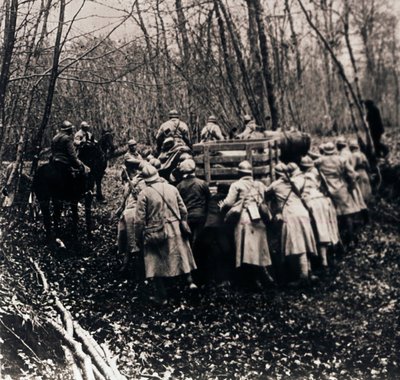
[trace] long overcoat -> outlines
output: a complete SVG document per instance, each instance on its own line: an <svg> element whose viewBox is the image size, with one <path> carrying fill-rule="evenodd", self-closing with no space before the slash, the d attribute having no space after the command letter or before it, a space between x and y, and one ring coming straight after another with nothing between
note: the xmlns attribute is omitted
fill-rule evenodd
<svg viewBox="0 0 400 380"><path fill-rule="evenodd" d="M329 192L330 197L331 197L336 208L337 216L347 215L359 212L360 208L352 194L352 186L354 189L354 186L356 175L348 160L336 154L328 155L322 156L315 161L315 165L319 167L320 173L324 176Z"/></svg>
<svg viewBox="0 0 400 380"><path fill-rule="evenodd" d="M355 163L353 160L353 155L351 151L346 147L340 151L339 155L345 159L350 165L353 171L352 177L354 180L353 185L351 189L351 194L357 205L360 210L363 210L367 208L360 184L357 171L355 169Z"/></svg>
<svg viewBox="0 0 400 380"><path fill-rule="evenodd" d="M267 238L266 227L262 220L252 221L247 207L253 202L259 204L264 201L264 196L265 186L260 182L256 181L250 176L246 176L231 184L228 194L223 202L223 207L230 208L242 203L242 211L234 232L235 239L236 261L236 267L240 267L243 264L247 264L259 266L267 266L271 265L271 261Z"/></svg>
<svg viewBox="0 0 400 380"><path fill-rule="evenodd" d="M277 209L282 215L281 251L284 256L297 255L307 253L317 255L317 249L309 214L299 197L295 193L291 185L287 179L281 178L271 183L271 184L266 190L267 198L269 194L274 195L277 205Z"/></svg>
<svg viewBox="0 0 400 380"><path fill-rule="evenodd" d="M188 240L183 238L180 230L178 217L183 220L187 220L187 211L182 199L177 189L173 186L160 180L149 185L139 193L135 215L135 239L143 251L146 278L159 277L172 277L189 273L196 268L196 266ZM157 246L143 244L143 234L146 230L159 225L164 221L166 233L168 237L165 242ZM174 212L166 205L167 201ZM165 200L161 197L160 193L162 194Z"/></svg>
<svg viewBox="0 0 400 380"><path fill-rule="evenodd" d="M320 191L320 182L316 172L314 170L310 170L304 173L302 173L292 177L292 180L296 186L308 208L311 216L314 220L314 231L319 244L336 244L340 241L336 212L331 200Z"/></svg>
<svg viewBox="0 0 400 380"><path fill-rule="evenodd" d="M372 193L370 178L368 173L369 169L369 164L368 160L365 155L365 154L358 150L352 153L351 160L353 166L355 170L358 174L357 182L360 188L364 201L367 202L371 199Z"/></svg>

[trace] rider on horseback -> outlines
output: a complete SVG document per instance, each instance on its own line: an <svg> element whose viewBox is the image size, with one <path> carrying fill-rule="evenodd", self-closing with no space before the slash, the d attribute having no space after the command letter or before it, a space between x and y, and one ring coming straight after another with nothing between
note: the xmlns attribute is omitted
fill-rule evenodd
<svg viewBox="0 0 400 380"><path fill-rule="evenodd" d="M72 136L73 130L73 125L68 121L64 121L61 126L59 131L53 139L51 144L52 156L52 163L56 166L59 171L64 173L68 176L72 175L71 174L71 169L77 169L82 172L87 172L87 167L78 159L73 140Z"/></svg>
<svg viewBox="0 0 400 380"><path fill-rule="evenodd" d="M75 133L74 138L74 143L76 147L78 147L84 142L89 142L93 141L93 135L90 131L90 126L86 121L82 121L80 126L80 130Z"/></svg>
<svg viewBox="0 0 400 380"><path fill-rule="evenodd" d="M160 152L165 139L172 137L175 141L184 143L186 146L191 146L189 129L186 123L185 123L179 119L179 112L176 110L171 110L169 113L170 120L167 121L161 125L156 135L157 147L158 152Z"/></svg>

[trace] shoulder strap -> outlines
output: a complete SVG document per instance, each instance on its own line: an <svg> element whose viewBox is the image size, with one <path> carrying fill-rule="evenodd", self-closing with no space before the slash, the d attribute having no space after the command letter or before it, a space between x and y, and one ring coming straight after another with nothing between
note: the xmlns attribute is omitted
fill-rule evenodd
<svg viewBox="0 0 400 380"><path fill-rule="evenodd" d="M287 196L282 205L281 212L283 212L284 208L286 205L289 198L293 191L293 189L291 188Z"/></svg>
<svg viewBox="0 0 400 380"><path fill-rule="evenodd" d="M288 180L291 186L291 188L293 192L300 200L305 208L309 211L309 207L302 197L301 194L301 193L297 188L289 176L286 174Z"/></svg>
<svg viewBox="0 0 400 380"><path fill-rule="evenodd" d="M177 120L177 121L174 125L175 128L171 131L172 136L173 135L178 131L180 123L180 120Z"/></svg>
<svg viewBox="0 0 400 380"><path fill-rule="evenodd" d="M165 198L162 193L157 190L157 189L150 185L149 187L156 191L161 197L163 201L167 206L173 214L178 220L179 221L181 221L181 219L169 203Z"/></svg>
<svg viewBox="0 0 400 380"><path fill-rule="evenodd" d="M319 174L321 179L321 183L323 186L324 190L328 196L332 197L332 196L329 189L327 181L324 175L321 171L317 164L316 167L316 168Z"/></svg>

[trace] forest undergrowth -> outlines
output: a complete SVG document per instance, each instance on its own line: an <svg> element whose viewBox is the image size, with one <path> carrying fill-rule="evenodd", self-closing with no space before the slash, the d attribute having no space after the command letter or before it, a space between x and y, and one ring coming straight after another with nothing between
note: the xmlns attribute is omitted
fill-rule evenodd
<svg viewBox="0 0 400 380"><path fill-rule="evenodd" d="M169 304L161 307L147 302L148 286L136 283L132 278L124 278L118 272L120 260L115 251L116 221L112 217L121 195L117 166L112 166L105 179L106 205L94 204L95 225L94 239L89 241L85 238L82 218L82 234L78 242L70 241L68 226L60 236L67 246L67 251L50 251L45 244L41 221L19 223L5 236L6 219L2 219L0 287L0 358L2 379L65 379L72 378L65 363L58 339L44 321L43 316L52 312L51 300L43 294L40 282L30 263L29 257L38 262L48 278L50 285L77 321L94 335L98 342L106 342L118 359L118 366L128 379L392 379L400 377L399 361L400 353L399 303L400 295L400 197L386 187L384 197L379 196L371 208L371 223L360 232L358 245L337 262L335 268L312 287L300 289L278 288L255 294L241 289L219 290L202 289L189 295L182 287ZM391 163L394 175L400 162L396 154L392 154ZM397 142L391 139L392 148L398 155Z"/></svg>

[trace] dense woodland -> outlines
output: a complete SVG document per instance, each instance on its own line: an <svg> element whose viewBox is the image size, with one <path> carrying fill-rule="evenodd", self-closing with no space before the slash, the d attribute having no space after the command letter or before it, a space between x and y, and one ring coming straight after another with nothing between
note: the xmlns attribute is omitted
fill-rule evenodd
<svg viewBox="0 0 400 380"><path fill-rule="evenodd" d="M222 1L142 0L104 3L120 17L110 18L110 25L92 30L84 30L85 18L81 14L92 2L81 0L72 17L67 17L69 7L78 5L65 0L5 0L0 11L0 25L4 43L1 47L0 112L2 122L0 132L0 160L21 160L28 152L28 159L47 146L61 120L68 119L77 124L82 120L90 121L98 134L103 128L112 128L118 141L123 142L128 135L138 137L143 143L152 143L154 132L172 107L179 109L195 135L210 114L215 114L225 130L238 126L244 114L253 114L258 124L265 124L265 116L272 115L272 128L287 128L295 126L304 130L328 133L361 126L360 99L372 98L381 107L385 123L399 125L399 103L397 18L390 1L364 0L270 0ZM121 39L118 32L124 27L127 32Z"/></svg>
<svg viewBox="0 0 400 380"><path fill-rule="evenodd" d="M336 261L334 267L318 284L306 289L272 289L260 294L233 288L230 292L208 289L189 295L180 288L172 302L162 309L148 304L146 286L118 272L121 259L114 250L117 222L113 216L121 201L120 157L110 162L104 182L107 204L94 203L94 239L88 240L84 235L73 241L68 223L60 236L68 247L50 248L46 243L42 222L23 213L0 210L0 378L43 379L226 379L399 379L399 237L400 215L399 170L399 33L397 0L2 0L0 6L0 168L5 168L9 161L17 161L7 183L20 183L19 173L34 173L61 121L68 119L77 126L83 119L91 124L97 139L104 130L112 129L117 146L134 137L144 144L153 144L155 132L172 107L178 109L191 128L193 141L209 116L214 113L225 132L242 124L244 115L252 114L258 123L272 129L295 127L310 133L316 145L341 132L367 132L361 100L372 99L381 109L386 131L386 139L391 153L380 166L383 186L375 191L370 224L360 233L358 246ZM0 182L6 183L6 170L0 170Z"/></svg>

